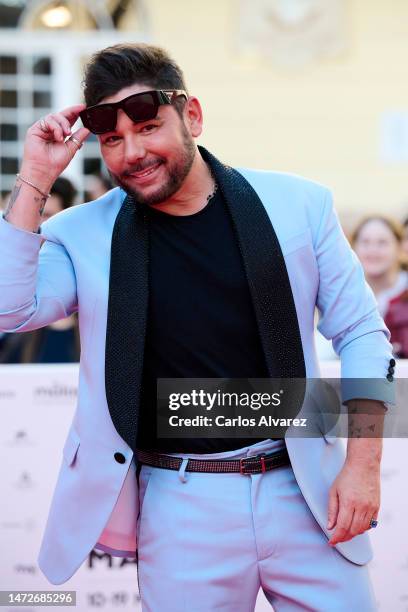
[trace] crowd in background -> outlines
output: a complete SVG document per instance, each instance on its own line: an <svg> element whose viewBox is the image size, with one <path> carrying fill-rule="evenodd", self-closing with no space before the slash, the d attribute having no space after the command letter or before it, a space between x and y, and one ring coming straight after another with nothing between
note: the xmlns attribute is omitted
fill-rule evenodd
<svg viewBox="0 0 408 612"><path fill-rule="evenodd" d="M362 218L347 238L362 264L367 281L374 293L379 311L391 333L394 356L398 358L408 358L408 218L402 222L389 216L373 214ZM77 315L75 314L41 329L28 332L0 334L0 363L66 363L79 361L80 349ZM53 186L44 211L44 220L75 204L77 192L71 181L61 176ZM95 175L85 197L87 201L96 199L113 186L104 175ZM337 358L330 344L317 333L316 342L319 359Z"/></svg>

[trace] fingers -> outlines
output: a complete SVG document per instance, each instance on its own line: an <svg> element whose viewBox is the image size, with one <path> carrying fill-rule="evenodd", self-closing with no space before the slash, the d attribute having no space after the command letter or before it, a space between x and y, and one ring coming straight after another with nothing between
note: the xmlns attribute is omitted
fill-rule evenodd
<svg viewBox="0 0 408 612"><path fill-rule="evenodd" d="M345 505L339 511L336 528L328 543L332 546L340 542L347 541L371 528L370 525L371 520L377 520L379 510L370 504L362 505L358 507L353 507L351 504L347 506Z"/></svg>
<svg viewBox="0 0 408 612"><path fill-rule="evenodd" d="M86 128L82 127L80 128L74 132L73 132L72 136L75 136L83 145L83 142L87 139L91 132Z"/></svg>
<svg viewBox="0 0 408 612"><path fill-rule="evenodd" d="M85 128L79 128L67 139L65 144L69 147L72 154L74 155L82 146L84 142L91 132Z"/></svg>
<svg viewBox="0 0 408 612"><path fill-rule="evenodd" d="M373 509L369 509L366 516L366 525L365 529L367 530L372 528L371 524L371 520L376 521L378 521L379 507L374 507Z"/></svg>
<svg viewBox="0 0 408 612"><path fill-rule="evenodd" d="M378 521L378 518L379 510L375 510L377 511L371 513L369 517L369 523L372 520Z"/></svg>
<svg viewBox="0 0 408 612"><path fill-rule="evenodd" d="M371 514L370 517L365 509L361 511L355 511L353 517L352 523L350 527L350 536L353 537L359 534L361 534L369 528L371 518Z"/></svg>
<svg viewBox="0 0 408 612"><path fill-rule="evenodd" d="M368 525L367 529L372 529L372 528L377 526L376 524L372 526L371 527L371 522L372 520L377 522L378 520L378 510L377 512L371 513L367 513L368 515Z"/></svg>
<svg viewBox="0 0 408 612"><path fill-rule="evenodd" d="M334 528L336 524L338 513L339 508L339 504L337 490L332 488L329 494L328 516L328 520L327 529L329 530Z"/></svg>
<svg viewBox="0 0 408 612"><path fill-rule="evenodd" d="M336 528L329 541L329 544L333 546L342 541L346 541L352 538L349 534L350 529L353 519L354 509L352 505L344 503L340 503L340 508L337 519Z"/></svg>
<svg viewBox="0 0 408 612"><path fill-rule="evenodd" d="M86 108L86 104L79 104L65 109L58 114L62 115L69 123L72 127L77 120L79 116L79 113Z"/></svg>
<svg viewBox="0 0 408 612"><path fill-rule="evenodd" d="M37 128L37 134L39 128L39 135L48 140L53 140L57 142L62 142L66 137L71 135L71 129L78 119L80 112L87 106L84 104L80 104L74 106L68 107L60 112L47 115L36 122L33 127Z"/></svg>
<svg viewBox="0 0 408 612"><path fill-rule="evenodd" d="M60 114L55 115L48 115L40 121L40 127L41 131L48 140L53 140L57 142L62 142L66 137L70 135L71 131L71 127L67 120Z"/></svg>
<svg viewBox="0 0 408 612"><path fill-rule="evenodd" d="M48 115L39 120L38 125L42 135L49 141L59 142L61 143L65 141L73 154L82 147L83 143L89 135L90 131L83 127L72 133L70 121L61 113L50 115ZM75 123L75 120L70 120L74 123Z"/></svg>

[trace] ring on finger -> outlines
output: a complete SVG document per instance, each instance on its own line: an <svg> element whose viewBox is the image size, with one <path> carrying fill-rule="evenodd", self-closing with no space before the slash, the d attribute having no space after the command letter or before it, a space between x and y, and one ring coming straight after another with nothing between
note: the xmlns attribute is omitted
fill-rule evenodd
<svg viewBox="0 0 408 612"><path fill-rule="evenodd" d="M379 522L375 519L371 519L370 521L369 528L373 528L377 527L378 523Z"/></svg>
<svg viewBox="0 0 408 612"><path fill-rule="evenodd" d="M42 117L39 121L40 125L40 129L44 132L48 132L49 131L49 127L45 119L43 118Z"/></svg>
<svg viewBox="0 0 408 612"><path fill-rule="evenodd" d="M79 149L81 148L83 143L80 142L75 136L71 136L68 140L73 142L77 147Z"/></svg>

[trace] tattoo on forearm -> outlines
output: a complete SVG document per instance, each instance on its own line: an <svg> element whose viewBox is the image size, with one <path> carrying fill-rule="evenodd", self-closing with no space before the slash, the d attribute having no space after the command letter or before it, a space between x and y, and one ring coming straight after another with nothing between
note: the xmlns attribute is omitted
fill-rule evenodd
<svg viewBox="0 0 408 612"><path fill-rule="evenodd" d="M372 421L373 416L369 416L370 422L367 418L363 420L360 418L358 424L353 417L349 419L349 437L354 437L358 438L363 437L375 437L382 436L382 428L381 421Z"/></svg>
<svg viewBox="0 0 408 612"><path fill-rule="evenodd" d="M11 193L10 198L5 210L4 215L4 219L7 219L7 215L9 214L12 209L15 202L19 194L21 187L21 185L15 185Z"/></svg>
<svg viewBox="0 0 408 612"><path fill-rule="evenodd" d="M348 434L349 438L378 438L383 437L384 429L384 409L379 402L363 401L357 400L347 403L348 415Z"/></svg>
<svg viewBox="0 0 408 612"><path fill-rule="evenodd" d="M7 216L11 211L19 195L21 189L21 185L15 185L11 193L10 198L4 213L4 219L7 220ZM47 199L46 197L42 197L34 196L34 201L38 204L39 208L39 213L41 217L43 214Z"/></svg>
<svg viewBox="0 0 408 612"><path fill-rule="evenodd" d="M42 198L38 197L34 197L34 199L37 203L41 203L40 204L39 212L42 217L47 200L47 198L43 197Z"/></svg>

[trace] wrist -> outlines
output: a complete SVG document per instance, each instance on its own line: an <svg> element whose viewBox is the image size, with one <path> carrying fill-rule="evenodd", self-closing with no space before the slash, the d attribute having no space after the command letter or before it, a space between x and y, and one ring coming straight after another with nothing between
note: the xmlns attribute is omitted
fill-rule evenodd
<svg viewBox="0 0 408 612"><path fill-rule="evenodd" d="M381 462L382 452L382 438L348 438L347 449L346 464L363 464L372 468L372 469L379 468Z"/></svg>
<svg viewBox="0 0 408 612"><path fill-rule="evenodd" d="M25 163L23 162L19 171L21 177L29 181L35 185L39 190L46 194L49 193L51 188L55 181L55 177L51 176L49 170L34 165L30 163Z"/></svg>

